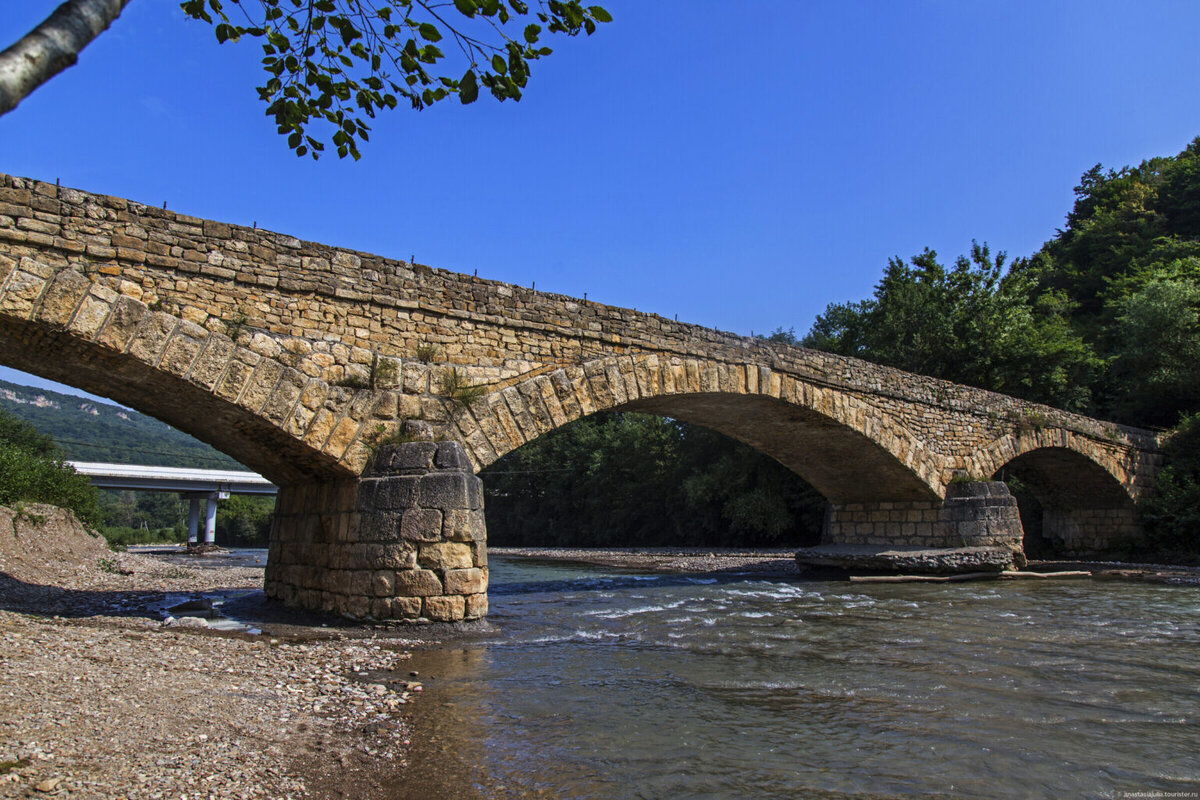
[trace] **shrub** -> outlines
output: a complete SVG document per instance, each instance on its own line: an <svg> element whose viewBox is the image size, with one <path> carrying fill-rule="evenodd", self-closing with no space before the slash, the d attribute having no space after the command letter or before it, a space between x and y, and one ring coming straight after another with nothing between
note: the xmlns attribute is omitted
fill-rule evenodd
<svg viewBox="0 0 1200 800"><path fill-rule="evenodd" d="M81 522L95 529L102 521L98 493L86 476L77 474L73 468L66 464L50 438L36 431L32 426L8 413L0 411L0 505L11 506L21 503L46 503L71 510Z"/></svg>

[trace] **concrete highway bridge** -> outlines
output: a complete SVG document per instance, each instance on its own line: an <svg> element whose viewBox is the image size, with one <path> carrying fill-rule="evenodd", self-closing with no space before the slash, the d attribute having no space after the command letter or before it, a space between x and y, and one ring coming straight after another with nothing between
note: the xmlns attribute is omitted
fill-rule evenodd
<svg viewBox="0 0 1200 800"><path fill-rule="evenodd" d="M88 476L93 485L102 489L147 491L161 491L177 493L189 500L188 544L215 544L217 502L234 494L259 495L276 495L279 489L260 475L244 471L204 469L73 461L68 461L69 465L78 473ZM203 539L200 535L201 503L205 507Z"/></svg>
<svg viewBox="0 0 1200 800"><path fill-rule="evenodd" d="M1085 555L1141 535L1133 505L1150 487L1161 460L1156 435L992 393L820 352L730 334L633 311L193 217L123 199L0 175L0 363L115 399L216 446L279 486L266 581L267 593L290 604L366 618L470 619L486 614L486 536L477 471L530 440L598 410L629 410L667 415L706 426L748 443L797 472L829 500L822 543L870 547L1007 547L1018 560L1022 537L1011 499L992 479L1004 473L1019 476L1041 502L1043 535L1063 553Z"/></svg>

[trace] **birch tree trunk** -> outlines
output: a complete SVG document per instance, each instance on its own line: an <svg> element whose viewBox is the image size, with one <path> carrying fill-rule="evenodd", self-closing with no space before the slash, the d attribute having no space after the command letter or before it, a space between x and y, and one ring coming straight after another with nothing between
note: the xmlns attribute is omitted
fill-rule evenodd
<svg viewBox="0 0 1200 800"><path fill-rule="evenodd" d="M76 62L80 52L118 17L130 0L66 0L45 20L23 37L0 54L0 116L5 115L42 84Z"/></svg>

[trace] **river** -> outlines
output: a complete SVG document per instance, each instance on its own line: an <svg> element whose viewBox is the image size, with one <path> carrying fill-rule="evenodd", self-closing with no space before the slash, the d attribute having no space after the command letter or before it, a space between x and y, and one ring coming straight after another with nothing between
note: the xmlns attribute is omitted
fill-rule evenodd
<svg viewBox="0 0 1200 800"><path fill-rule="evenodd" d="M580 565L534 563L497 557L493 559L490 621L499 631L479 634L413 657L426 691L413 707L418 731L411 767L392 789L396 797L697 798L926 798L1126 797L1161 792L1200 796L1200 589L1124 582L1068 581L943 584L862 584L634 574Z"/></svg>

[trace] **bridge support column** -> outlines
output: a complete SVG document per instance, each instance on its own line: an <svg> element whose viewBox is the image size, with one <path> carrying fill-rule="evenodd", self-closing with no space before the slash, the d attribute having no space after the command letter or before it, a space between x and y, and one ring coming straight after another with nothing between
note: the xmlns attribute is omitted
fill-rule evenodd
<svg viewBox="0 0 1200 800"><path fill-rule="evenodd" d="M460 444L452 442L412 442L381 448L358 482L285 486L280 489L272 531L265 585L267 595L298 607L337 613L357 619L455 621L478 619L487 614L487 572L486 541L481 484Z"/></svg>
<svg viewBox="0 0 1200 800"><path fill-rule="evenodd" d="M188 536L187 541L189 546L197 545L199 536L199 524L200 502L203 495L192 494L188 496L189 502L188 529Z"/></svg>
<svg viewBox="0 0 1200 800"><path fill-rule="evenodd" d="M208 494L206 501L205 526L204 537L204 543L210 545L215 544L215 529L218 497L216 492Z"/></svg>
<svg viewBox="0 0 1200 800"><path fill-rule="evenodd" d="M948 572L1012 568L1025 564L1022 546L1023 533L1016 501L1001 482L969 482L950 485L944 501L888 501L831 505L827 509L820 546L801 550L796 557L801 563L852 568Z"/></svg>

